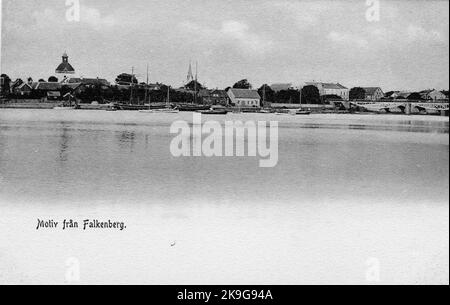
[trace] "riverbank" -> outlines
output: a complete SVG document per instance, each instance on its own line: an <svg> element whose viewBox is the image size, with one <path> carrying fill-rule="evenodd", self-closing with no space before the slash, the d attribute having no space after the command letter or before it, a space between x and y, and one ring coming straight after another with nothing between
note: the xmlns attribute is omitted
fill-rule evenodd
<svg viewBox="0 0 450 305"><path fill-rule="evenodd" d="M279 115L272 113L229 113L228 115L218 116L203 115L201 120L206 121L213 119L223 124L227 121L277 121L280 127L306 129L311 131L317 128L331 129L374 130L390 130L412 132L449 133L449 117L418 115L409 116L403 115L360 113L346 114L334 113L313 113L307 116ZM83 111L66 111L42 109L0 109L0 122L8 123L8 121L25 122L31 121L37 128L48 122L70 122L76 124L83 124L93 122L97 124L112 127L116 126L120 129L122 125L132 126L143 133L150 123L169 127L171 123L179 120L190 122L193 118L193 112L147 114L136 111L123 111L109 112L101 110ZM46 121L41 121L44 116Z"/></svg>
<svg viewBox="0 0 450 305"><path fill-rule="evenodd" d="M375 105L374 109L359 107L352 107L347 103L344 110L340 104L324 105L314 105L278 104L274 104L270 107L266 108L255 108L251 107L247 108L229 107L227 108L229 112L238 113L258 113L262 112L281 113L289 114L296 109L301 108L315 114L370 114L375 115L380 114L405 115L424 115L449 117L449 111L445 110L435 109L432 107L426 109L427 104L423 103L416 107L409 107L407 112L404 108L398 107L387 108L386 103L381 103L378 110ZM165 108L166 104L157 103L149 105L131 105L124 103L119 103L103 104L93 103L91 104L79 104L77 110L107 110L113 108L116 110L129 111L134 111L145 110L150 108L154 109ZM11 100L7 101L3 100L0 103L0 109L52 109L61 105L61 101L21 100Z"/></svg>
<svg viewBox="0 0 450 305"><path fill-rule="evenodd" d="M55 102L43 102L30 100L26 100L22 102L0 102L0 109L31 109L29 110L36 109L52 109L58 106L62 103L61 101ZM79 104L79 110L105 110L111 107L107 104Z"/></svg>

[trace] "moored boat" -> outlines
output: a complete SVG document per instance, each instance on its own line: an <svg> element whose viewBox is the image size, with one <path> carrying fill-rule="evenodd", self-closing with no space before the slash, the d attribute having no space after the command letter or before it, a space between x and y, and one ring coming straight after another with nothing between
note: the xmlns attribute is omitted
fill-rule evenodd
<svg viewBox="0 0 450 305"><path fill-rule="evenodd" d="M160 109L146 110L141 110L138 112L143 113L148 113L152 114L161 113L179 113L179 110L175 109L168 108L164 109Z"/></svg>
<svg viewBox="0 0 450 305"><path fill-rule="evenodd" d="M118 104L114 103L110 103L106 105L106 107L105 111L113 112L116 111L120 110L120 108Z"/></svg>
<svg viewBox="0 0 450 305"><path fill-rule="evenodd" d="M179 113L179 110L177 109L172 108L170 102L170 87L168 87L167 97L166 104L164 108L156 109L151 109L151 104L149 104L149 109L140 110L139 112L142 113L148 113L152 114L159 113Z"/></svg>
<svg viewBox="0 0 450 305"><path fill-rule="evenodd" d="M297 110L295 113L295 115L310 115L311 113L311 111L303 110Z"/></svg>
<svg viewBox="0 0 450 305"><path fill-rule="evenodd" d="M211 110L210 106L205 105L187 104L181 104L176 107L179 111L184 112L190 112L203 111L207 111Z"/></svg>
<svg viewBox="0 0 450 305"><path fill-rule="evenodd" d="M206 110L200 110L196 112L207 115L227 115L229 111L225 107L219 106L213 106Z"/></svg>
<svg viewBox="0 0 450 305"><path fill-rule="evenodd" d="M52 109L54 110L75 110L78 108L75 106L57 106Z"/></svg>
<svg viewBox="0 0 450 305"><path fill-rule="evenodd" d="M228 110L218 109L212 109L208 110L201 110L196 112L207 115L226 115L228 114Z"/></svg>
<svg viewBox="0 0 450 305"><path fill-rule="evenodd" d="M53 110L73 110L76 108L72 107L54 107Z"/></svg>
<svg viewBox="0 0 450 305"><path fill-rule="evenodd" d="M288 115L292 113L287 109L277 109L274 113L277 115Z"/></svg>

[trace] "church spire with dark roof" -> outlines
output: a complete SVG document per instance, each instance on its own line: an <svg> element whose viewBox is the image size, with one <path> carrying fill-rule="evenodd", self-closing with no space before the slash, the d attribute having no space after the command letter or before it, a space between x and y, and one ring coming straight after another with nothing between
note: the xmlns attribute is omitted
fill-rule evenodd
<svg viewBox="0 0 450 305"><path fill-rule="evenodd" d="M69 58L66 52L65 52L62 57L62 63L57 67L56 72L56 73L61 74L73 74L75 73L75 69L71 66L68 60Z"/></svg>

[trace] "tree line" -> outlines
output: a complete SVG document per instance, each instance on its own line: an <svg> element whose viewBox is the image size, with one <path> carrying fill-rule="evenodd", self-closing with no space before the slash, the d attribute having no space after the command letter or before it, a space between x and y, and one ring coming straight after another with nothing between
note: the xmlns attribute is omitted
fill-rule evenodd
<svg viewBox="0 0 450 305"><path fill-rule="evenodd" d="M278 91L274 91L268 84L264 84L257 90L263 102L273 103L290 104L323 104L328 103L330 99L337 100L341 100L341 97L337 96L329 96L321 97L320 92L318 88L314 86L306 86L301 89L290 89ZM247 79L244 79L227 88L226 91L230 88L239 89L254 89Z"/></svg>
<svg viewBox="0 0 450 305"><path fill-rule="evenodd" d="M116 85L105 86L104 84L96 83L85 85L82 90L76 90L75 97L83 102L89 102L96 101L100 102L115 101L138 103L162 103L167 102L169 93L171 103L191 103L195 101L202 102L198 97L198 93L208 88L196 80L191 81L182 88L178 89L173 88L167 85L158 83L150 91L146 83L140 83L134 75L123 73L115 78ZM341 96L333 95L329 95L321 96L318 88L312 85L303 87L302 89L289 89L278 91L274 91L267 83L255 90L257 90L263 102L272 103L301 104L329 104L330 101L342 100ZM13 82L8 75L2 73L1 96L5 98L25 98L38 99L46 97L46 92L38 90L31 90L30 94L26 96L22 96L10 91ZM360 87L355 87L350 90L349 96L350 100L365 100L367 95L365 89ZM225 89L227 92L229 88L243 89L253 89L253 86L246 78L237 82L232 86ZM397 99L423 100L423 98L419 92L413 92L408 96L398 97ZM74 93L73 88L63 84L60 91L62 96L68 93ZM50 76L47 81L48 82L56 83L60 80L54 76ZM394 92L386 92L384 99L389 99ZM27 83L34 83L31 77L27 79ZM39 82L46 82L44 79L39 79ZM448 95L448 91L444 92Z"/></svg>
<svg viewBox="0 0 450 305"><path fill-rule="evenodd" d="M119 101L124 102L129 101L135 104L152 102L153 103L162 103L167 102L170 93L170 102L175 103L193 103L194 101L201 102L197 95L201 90L208 89L204 85L199 82L194 80L187 84L182 88L176 89L164 84L157 84L156 88L149 90L146 83L139 83L136 77L130 74L123 73L118 76L115 81L115 85L106 86L100 83L85 85L82 90L77 90L74 96L82 102L114 102ZM327 102L320 95L319 90L313 86L306 86L301 90L293 89L283 90L275 92L269 85L265 84L257 90L261 97L262 101L270 103L287 103L300 104L300 102L307 104L321 104ZM26 97L18 95L11 91L12 80L5 74L2 75L3 81L1 91L3 97L12 98L34 98L39 99L46 97L46 92L34 90ZM253 87L246 78L225 89L227 92L229 88L245 89L252 89ZM62 96L68 93L74 93L72 88L63 84L60 91ZM59 78L52 76L46 81L57 83ZM27 83L33 83L32 78L28 78ZM46 82L40 78L39 82ZM334 96L335 100L341 97Z"/></svg>

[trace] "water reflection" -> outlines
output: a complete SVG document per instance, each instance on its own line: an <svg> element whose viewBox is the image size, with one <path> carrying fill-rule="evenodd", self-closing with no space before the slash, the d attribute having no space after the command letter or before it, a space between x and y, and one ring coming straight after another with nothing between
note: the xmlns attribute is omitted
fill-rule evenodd
<svg viewBox="0 0 450 305"><path fill-rule="evenodd" d="M150 146L150 139L148 134L146 134L145 137L145 145L146 151Z"/></svg>
<svg viewBox="0 0 450 305"><path fill-rule="evenodd" d="M68 153L70 137L69 132L70 132L68 127L65 123L61 123L61 134L59 144L59 161L62 162L67 162L68 160L69 153Z"/></svg>
<svg viewBox="0 0 450 305"><path fill-rule="evenodd" d="M381 124L349 124L305 123L298 123L293 126L292 124L285 124L287 125L280 124L280 128L284 128L288 129L292 128L299 129L330 129L353 130L376 131L391 131L400 132L423 133L443 133L441 134L449 133L449 125L446 123L424 122L418 122L410 123L404 122L400 122L395 124L391 123Z"/></svg>
<svg viewBox="0 0 450 305"><path fill-rule="evenodd" d="M403 202L408 200L442 202L446 191L445 184L448 180L448 120L437 118L419 118L360 116L341 116L281 117L257 115L231 115L218 119L223 125L223 121L268 121L275 120L280 122L279 153L280 161L277 167L268 171L259 170L256 158L173 158L169 151L173 136L169 132L172 120L192 120L192 114L182 114L178 117L149 117L131 113L112 122L109 113L76 112L64 115L68 118L40 116L45 118L38 122L16 112L5 114L0 111L0 173L10 186L24 186L21 192L11 189L0 195L36 200L62 202L103 200L127 202L178 202L206 200L211 203L220 202L289 202L301 200L307 202L350 201L365 198ZM188 134L189 140L193 141L193 134ZM437 133L430 137L428 133Z"/></svg>
<svg viewBox="0 0 450 305"><path fill-rule="evenodd" d="M116 132L116 138L121 149L129 149L130 152L134 152L134 150L136 142L136 136L135 132L131 131L124 131L120 132Z"/></svg>

